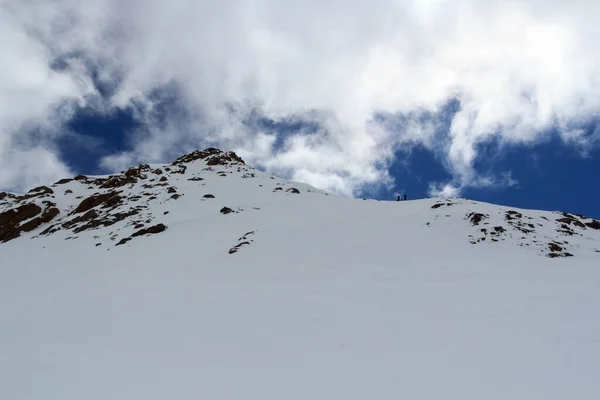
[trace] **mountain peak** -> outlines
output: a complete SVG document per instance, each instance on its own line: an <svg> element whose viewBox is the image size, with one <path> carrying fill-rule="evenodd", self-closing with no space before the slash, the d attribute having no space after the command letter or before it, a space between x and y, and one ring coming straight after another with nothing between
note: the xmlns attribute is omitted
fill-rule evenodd
<svg viewBox="0 0 600 400"><path fill-rule="evenodd" d="M6 362L0 362L0 376L17 377L2 381L2 398L81 398L99 400L124 396L131 399L196 398L444 398L454 393L460 399L520 398L592 398L599 391L595 371L600 368L598 342L600 303L600 221L573 214L520 209L456 198L391 201L362 200L336 196L307 185L275 177L244 164L235 153L206 148L165 164L143 164L110 176L77 176L19 194L0 193L0 348ZM507 382L519 382L523 387L495 390ZM546 392L526 392L537 380ZM577 360L583 368L576 368L564 359Z"/></svg>
<svg viewBox="0 0 600 400"><path fill-rule="evenodd" d="M0 193L0 243L26 236L44 242L49 239L73 240L83 238L91 239L95 246L124 245L133 239L166 231L173 223L203 221L220 214L238 214L244 212L255 212L265 207L282 207L286 209L285 214L305 212L305 208L322 208L328 201L321 200L315 201L305 195L330 195L311 186L274 177L248 166L236 153L208 147L182 156L168 164L142 164L113 175L103 176L79 176L59 180L52 185L36 187L25 194ZM514 209L462 199L428 199L414 202L382 202L379 206L372 201L363 204L370 209L398 213L397 218L406 219L404 212L414 213L419 217L411 219L410 225L415 229L424 226L437 234L443 231L479 247L490 244L499 245L504 242L534 250L538 254L555 258L600 251L597 244L600 222L578 215ZM354 199L347 199L358 210L363 203ZM300 197L292 201L288 196ZM337 215L338 211L331 209L332 214Z"/></svg>
<svg viewBox="0 0 600 400"><path fill-rule="evenodd" d="M0 243L11 241L22 236L41 239L62 234L66 240L78 239L82 235L94 232L93 237L99 245L114 241L117 245L124 244L133 238L166 230L167 225L163 224L166 215L170 213L172 208L182 208L170 205L175 201L189 207L187 218L193 218L196 212L212 208L206 206L199 208L199 204L215 197L212 192L218 191L234 193L273 186L273 192L282 191L286 194L301 194L298 185L268 175L248 166L235 152L212 148L197 150L178 158L170 164L142 164L117 174L105 176L92 176L80 175L59 180L49 187L41 186L31 190L27 194L0 193ZM245 182L252 177L269 183L258 184ZM305 193L320 191L307 185L302 185ZM238 201L244 194L239 193L234 201ZM218 209L228 206L223 203Z"/></svg>
<svg viewBox="0 0 600 400"><path fill-rule="evenodd" d="M244 160L239 157L235 152L231 151L225 152L216 148L209 148L202 150L196 150L190 153L180 157L173 161L171 165L177 165L189 163L198 160L204 160L208 166L240 164L246 165L245 164Z"/></svg>

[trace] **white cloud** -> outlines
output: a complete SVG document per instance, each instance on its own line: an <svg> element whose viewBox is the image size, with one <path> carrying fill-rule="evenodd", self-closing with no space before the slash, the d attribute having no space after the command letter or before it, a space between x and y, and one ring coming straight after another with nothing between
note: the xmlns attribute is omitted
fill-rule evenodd
<svg viewBox="0 0 600 400"><path fill-rule="evenodd" d="M53 57L60 54L85 54L100 72L96 78L119 87L108 106L121 107L143 104L140 120L150 125L146 131L133 136L134 151L106 158L104 166L115 166L128 160L157 161L194 147L209 144L235 149L272 171L282 171L297 179L349 194L362 185L378 182L389 184L386 165L396 148L420 142L440 153L455 179L434 188L433 192L457 194L465 187L508 182L501 178L480 177L473 169L478 144L494 137L509 143L533 143L550 127L558 127L567 143L586 148L598 143L585 135L580 126L600 111L600 45L597 41L600 29L594 18L600 14L600 6L586 0L501 2L485 0L341 1L226 0L219 2L183 0L159 0L29 1L5 0L0 5L0 36L9 46L2 46L0 63L4 62L0 98L0 160L3 164L22 123L40 123L54 114L54 107L69 98L82 102L94 94L87 71L73 57L66 71L57 72L47 68ZM270 133L252 130L240 122L255 108L274 120L301 114L319 122L321 132L300 132L279 148ZM431 121L412 119L405 124L406 132L390 131L372 123L374 112L413 115L439 112L450 99L460 99L461 106L451 123L449 136L440 144ZM156 117L156 98L149 95L153 90L175 84L185 115L173 112L165 122ZM10 180L0 179L0 185L14 185L24 178L12 174Z"/></svg>
<svg viewBox="0 0 600 400"><path fill-rule="evenodd" d="M432 197L438 197L449 198L458 197L460 193L460 189L452 184L441 184L432 183L429 187L429 195Z"/></svg>

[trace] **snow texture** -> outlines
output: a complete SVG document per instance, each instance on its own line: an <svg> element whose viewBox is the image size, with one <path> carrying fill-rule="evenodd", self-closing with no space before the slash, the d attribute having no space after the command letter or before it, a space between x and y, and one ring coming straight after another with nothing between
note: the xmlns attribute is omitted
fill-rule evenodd
<svg viewBox="0 0 600 400"><path fill-rule="evenodd" d="M100 188L106 177L88 177L50 186L53 193L18 201L19 195L7 194L0 202L0 214L30 201L46 208L51 201L61 213L50 222L0 245L0 399L106 400L195 399L600 399L600 233L593 220L577 215L515 209L461 199L431 199L401 202L341 198L306 185L269 176L238 161L209 166L206 158L191 159L178 164L141 167L136 180L119 187ZM113 191L120 192L118 204L94 206L97 215L86 221L72 223L83 200ZM138 212L113 223L116 214L126 215L137 208ZM73 232L91 221L98 221L88 228Z"/></svg>

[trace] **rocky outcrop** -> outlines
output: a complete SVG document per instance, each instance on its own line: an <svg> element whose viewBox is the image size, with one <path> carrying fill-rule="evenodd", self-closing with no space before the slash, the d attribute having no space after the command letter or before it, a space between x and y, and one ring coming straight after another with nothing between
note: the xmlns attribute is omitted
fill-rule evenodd
<svg viewBox="0 0 600 400"><path fill-rule="evenodd" d="M113 207L118 204L123 200L119 194L121 192L112 191L107 193L94 195L91 196L82 201L73 212L74 214L85 212L91 209L102 205L106 207Z"/></svg>
<svg viewBox="0 0 600 400"><path fill-rule="evenodd" d="M172 162L173 166L192 162L201 159L205 161L210 166L237 164L246 164L236 153L229 151L227 153L215 148L208 148L203 150L197 150L181 157Z"/></svg>
<svg viewBox="0 0 600 400"><path fill-rule="evenodd" d="M167 228L164 224L160 223L151 227L142 229L135 232L130 236L133 238L144 235L151 234L156 234L165 231Z"/></svg>
<svg viewBox="0 0 600 400"><path fill-rule="evenodd" d="M164 232L168 227L161 223L148 228L141 229L135 232L131 236L121 239L115 246L119 246L127 243L133 239L137 237L151 234L155 234Z"/></svg>
<svg viewBox="0 0 600 400"><path fill-rule="evenodd" d="M0 242L6 242L20 236L23 231L20 225L22 222L35 217L42 212L42 208L36 204L32 203L28 203L7 211L0 213Z"/></svg>
<svg viewBox="0 0 600 400"><path fill-rule="evenodd" d="M44 211L41 216L35 218L23 224L21 227L22 232L29 232L34 230L41 226L50 222L56 217L60 214L60 210L56 206L56 205L52 203L48 203L47 207Z"/></svg>

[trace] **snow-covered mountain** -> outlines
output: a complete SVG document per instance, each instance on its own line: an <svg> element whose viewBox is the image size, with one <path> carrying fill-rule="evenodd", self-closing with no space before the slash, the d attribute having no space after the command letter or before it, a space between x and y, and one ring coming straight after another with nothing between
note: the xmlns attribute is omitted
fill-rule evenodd
<svg viewBox="0 0 600 400"><path fill-rule="evenodd" d="M0 397L8 399L365 399L507 399L595 399L600 397L600 234L600 222L580 215L509 208L465 199L429 199L403 202L348 199L269 175L246 165L235 153L209 149L194 152L165 165L141 165L113 176L78 176L20 194L0 193Z"/></svg>

